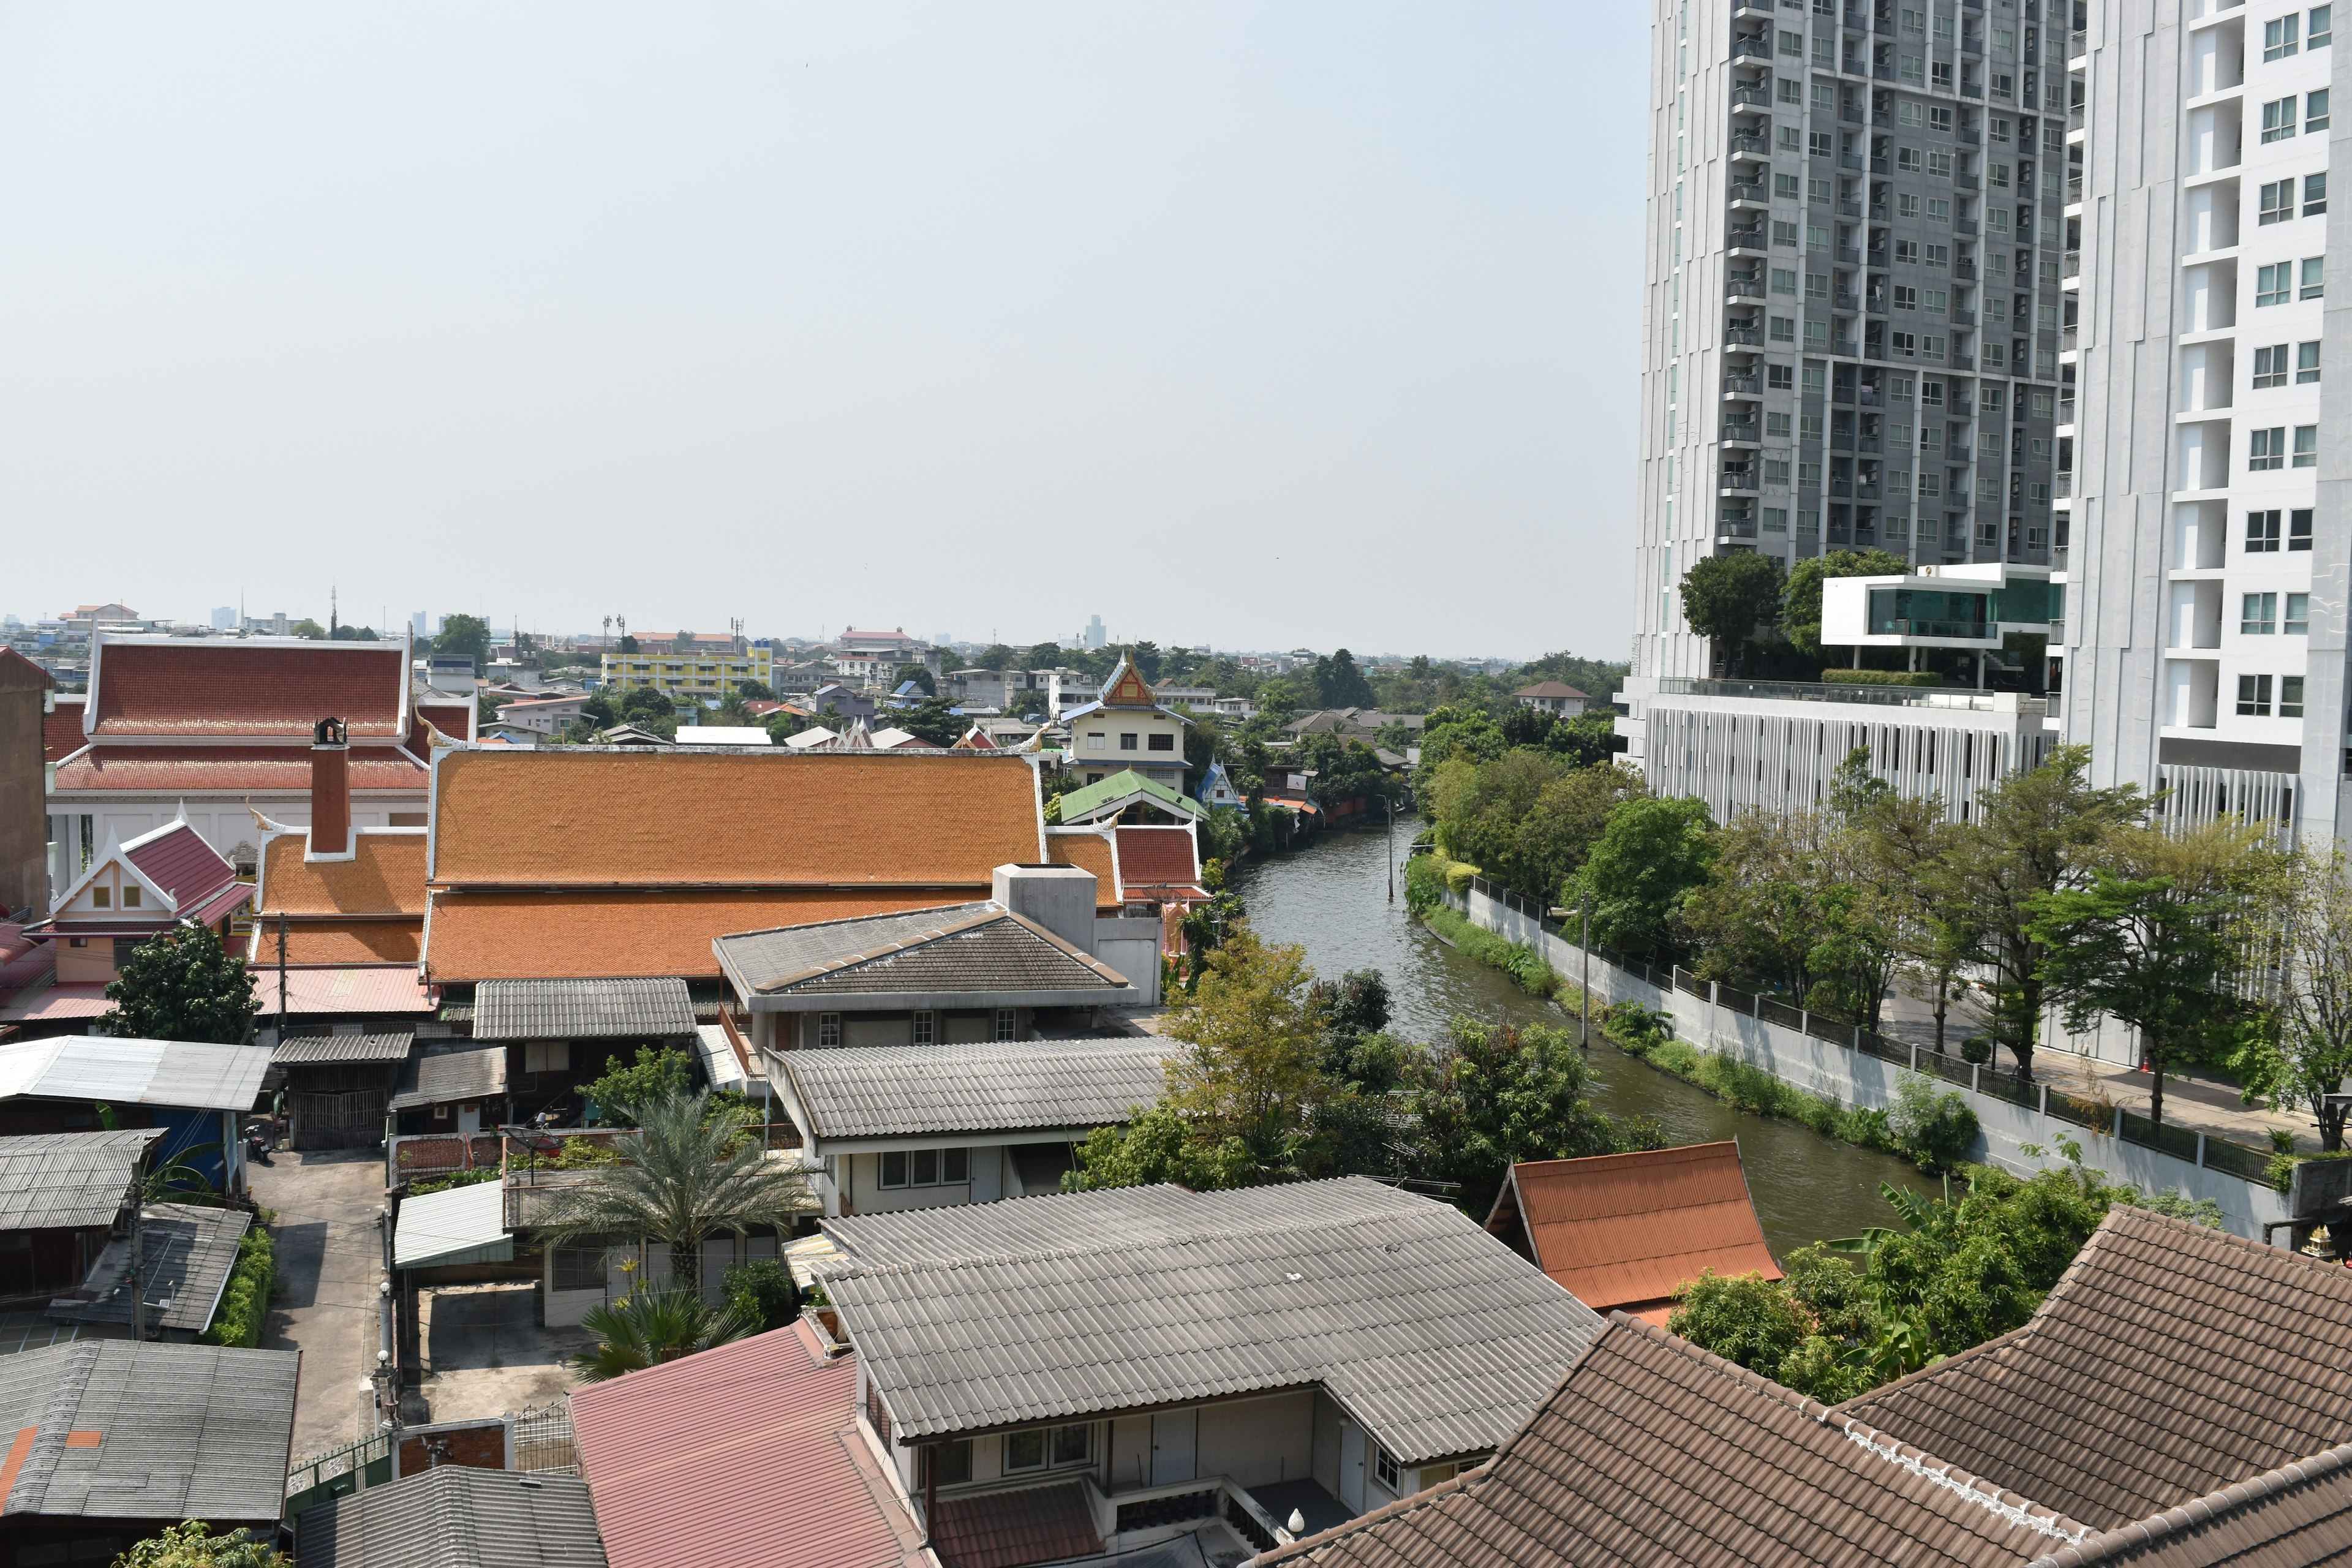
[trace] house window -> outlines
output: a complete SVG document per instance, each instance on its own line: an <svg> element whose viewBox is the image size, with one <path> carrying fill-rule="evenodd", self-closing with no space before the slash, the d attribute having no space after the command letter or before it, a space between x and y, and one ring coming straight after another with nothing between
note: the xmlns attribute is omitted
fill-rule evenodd
<svg viewBox="0 0 2352 1568"><path fill-rule="evenodd" d="M1012 1008L999 1008L994 1010L994 1037L999 1042L1013 1042L1018 1039L1016 1010Z"/></svg>
<svg viewBox="0 0 2352 1568"><path fill-rule="evenodd" d="M1130 752L1139 750L1137 732L1120 732L1118 739L1118 749L1124 752Z"/></svg>
<svg viewBox="0 0 2352 1568"><path fill-rule="evenodd" d="M91 896L92 907L98 909L111 909L111 889L102 885L91 888Z"/></svg>
<svg viewBox="0 0 2352 1568"><path fill-rule="evenodd" d="M2281 513L2275 510L2248 512L2244 551L2250 553L2274 552L2280 549L2279 527Z"/></svg>
<svg viewBox="0 0 2352 1568"><path fill-rule="evenodd" d="M1090 751L1100 751L1106 749L1106 737L1102 732L1093 731L1087 734L1087 749Z"/></svg>
<svg viewBox="0 0 2352 1568"><path fill-rule="evenodd" d="M121 907L127 910L142 908L142 889L135 885L126 885L122 890Z"/></svg>
<svg viewBox="0 0 2352 1568"><path fill-rule="evenodd" d="M2285 597L2283 628L2284 635L2294 636L2308 635L2309 606L2309 593L2288 593Z"/></svg>
<svg viewBox="0 0 2352 1568"><path fill-rule="evenodd" d="M534 1074L547 1072L565 1072L570 1068L569 1042L527 1042L524 1048L526 1072Z"/></svg>
<svg viewBox="0 0 2352 1568"><path fill-rule="evenodd" d="M969 1182L969 1149L959 1147L941 1150L886 1151L882 1153L880 1184L887 1188L927 1187Z"/></svg>
<svg viewBox="0 0 2352 1568"><path fill-rule="evenodd" d="M1173 752L1175 738L1172 733L1162 732L1150 734L1148 739L1148 749L1154 752Z"/></svg>
<svg viewBox="0 0 2352 1568"><path fill-rule="evenodd" d="M903 1151L885 1151L880 1157L880 1185L885 1188L901 1188L908 1185L908 1154Z"/></svg>
<svg viewBox="0 0 2352 1568"><path fill-rule="evenodd" d="M2239 716L2267 717L2271 711L2272 677L2268 675L2242 675L2238 678L2236 711Z"/></svg>
<svg viewBox="0 0 2352 1568"><path fill-rule="evenodd" d="M2252 386L2257 390L2284 386L2287 383L2288 345L2282 344L2255 349Z"/></svg>
<svg viewBox="0 0 2352 1568"><path fill-rule="evenodd" d="M2308 48L2315 50L2329 46L2332 38L2332 5L2314 7L2309 11L2305 42Z"/></svg>
<svg viewBox="0 0 2352 1568"><path fill-rule="evenodd" d="M1393 1493L1402 1491L1401 1469L1396 1458L1382 1447L1375 1446L1375 1472L1380 1484Z"/></svg>
<svg viewBox="0 0 2352 1568"><path fill-rule="evenodd" d="M972 1443L969 1438L931 1446L931 1481L938 1486L950 1486L967 1483L971 1479Z"/></svg>
<svg viewBox="0 0 2352 1568"><path fill-rule="evenodd" d="M2279 681L2279 700L2278 717L2301 719L2304 715L2304 698L2305 678L2301 676L2283 676Z"/></svg>
<svg viewBox="0 0 2352 1568"><path fill-rule="evenodd" d="M820 1047L838 1047L842 1042L841 1016L835 1013L820 1013L817 1017L817 1043Z"/></svg>
<svg viewBox="0 0 2352 1568"><path fill-rule="evenodd" d="M2250 431L2249 469L2256 471L2277 469L2284 467L2285 434L2284 426Z"/></svg>
<svg viewBox="0 0 2352 1568"><path fill-rule="evenodd" d="M551 1258L551 1289L557 1291L603 1290L606 1285L607 1243L599 1237L557 1245Z"/></svg>
<svg viewBox="0 0 2352 1568"><path fill-rule="evenodd" d="M912 1024L911 1043L918 1046L928 1046L935 1043L934 1013L928 1011L918 1011L913 1014Z"/></svg>
<svg viewBox="0 0 2352 1568"><path fill-rule="evenodd" d="M2308 509L2292 510L2289 519L2289 535L2287 548L2289 552L2309 552L2312 548L2314 510Z"/></svg>
<svg viewBox="0 0 2352 1568"><path fill-rule="evenodd" d="M2258 635L2275 635L2278 595L2274 593L2250 593L2242 595L2241 634L2248 636Z"/></svg>
<svg viewBox="0 0 2352 1568"><path fill-rule="evenodd" d="M1003 1468L1007 1472L1087 1463L1091 1459L1091 1424L1076 1424L1047 1428L1042 1427L1007 1434L1003 1440Z"/></svg>

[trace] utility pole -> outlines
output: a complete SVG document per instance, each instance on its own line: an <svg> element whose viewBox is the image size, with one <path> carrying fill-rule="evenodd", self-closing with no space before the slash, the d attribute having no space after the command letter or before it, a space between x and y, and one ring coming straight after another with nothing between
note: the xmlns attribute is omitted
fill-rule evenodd
<svg viewBox="0 0 2352 1568"><path fill-rule="evenodd" d="M1590 1050L1590 1016L1591 1001L1590 990L1590 942L1589 892L1580 894L1581 981L1581 993L1580 1012L1580 1048Z"/></svg>
<svg viewBox="0 0 2352 1568"><path fill-rule="evenodd" d="M143 1265L142 1221L144 1194L143 1170L134 1173L131 1191L131 1259L128 1282L131 1292L131 1313L134 1342L146 1338L145 1310L143 1297Z"/></svg>
<svg viewBox="0 0 2352 1568"><path fill-rule="evenodd" d="M1387 809L1386 850L1388 865L1388 902L1391 904L1395 901L1395 865L1393 852L1393 829L1394 804L1392 796L1386 801Z"/></svg>
<svg viewBox="0 0 2352 1568"><path fill-rule="evenodd" d="M278 923L278 1039L282 1044L286 1037L289 1007L288 1001L288 926L286 911L281 910Z"/></svg>

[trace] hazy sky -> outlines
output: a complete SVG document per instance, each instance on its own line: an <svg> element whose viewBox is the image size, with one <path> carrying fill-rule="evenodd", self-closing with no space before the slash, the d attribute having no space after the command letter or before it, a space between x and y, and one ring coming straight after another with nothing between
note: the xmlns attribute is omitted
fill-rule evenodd
<svg viewBox="0 0 2352 1568"><path fill-rule="evenodd" d="M191 618L224 603L323 616L333 581L348 620L466 608L543 631L724 626L807 636L855 624L1029 643L1102 616L1114 635L1232 646L1622 657L1629 636L1645 16L1639 6L1582 3L942 4L30 5L0 4L0 609L29 616L103 599Z"/></svg>

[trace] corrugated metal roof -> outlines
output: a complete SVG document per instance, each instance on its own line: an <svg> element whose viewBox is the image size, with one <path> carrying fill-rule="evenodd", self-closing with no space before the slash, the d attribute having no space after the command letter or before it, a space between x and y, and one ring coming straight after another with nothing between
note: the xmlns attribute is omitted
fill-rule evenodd
<svg viewBox="0 0 2352 1568"><path fill-rule="evenodd" d="M1450 1205L1355 1178L1199 1194L1166 1185L825 1221L849 1258L821 1273L905 1440L1319 1384L1362 1420L1388 1451L1408 1466L1494 1448L1534 1409L1601 1325L1599 1317Z"/></svg>
<svg viewBox="0 0 2352 1568"><path fill-rule="evenodd" d="M174 1343L87 1340L0 1358L0 1431L34 1432L13 1481L0 1500L0 1519L27 1516L263 1521L278 1518L283 1502L299 1358L296 1352ZM69 1434L97 1433L96 1444L68 1442Z"/></svg>
<svg viewBox="0 0 2352 1568"><path fill-rule="evenodd" d="M272 1058L268 1048L234 1045L74 1036L0 1046L0 1099L32 1096L243 1111L252 1108Z"/></svg>
<svg viewBox="0 0 2352 1568"><path fill-rule="evenodd" d="M162 1128L0 1137L0 1232L50 1228L80 1228L110 1226L126 1204L142 1156L149 1146L166 1134Z"/></svg>
<svg viewBox="0 0 2352 1568"><path fill-rule="evenodd" d="M509 1260L513 1257L512 1237L505 1228L503 1183L490 1180L407 1198L401 1204L394 1228L394 1266L406 1268L451 1263Z"/></svg>
<svg viewBox="0 0 2352 1568"><path fill-rule="evenodd" d="M612 1568L709 1568L717 1564L757 1564L761 1568L916 1568L929 1562L909 1517L888 1500L892 1489L856 1427L856 1360L821 1356L804 1324L796 1324L574 1391L571 1399L577 1447Z"/></svg>
<svg viewBox="0 0 2352 1568"><path fill-rule="evenodd" d="M817 1140L1090 1127L1125 1123L1132 1108L1155 1102L1163 1091L1171 1046L1156 1040L1054 1042L789 1051L774 1057L790 1095L807 1117L806 1131Z"/></svg>
<svg viewBox="0 0 2352 1568"><path fill-rule="evenodd" d="M751 1082L751 1077L739 1058L723 1025L709 1024L697 1026L697 1050L713 1088L742 1090Z"/></svg>
<svg viewBox="0 0 2352 1568"><path fill-rule="evenodd" d="M298 1517L295 1568L607 1568L586 1483L570 1475L520 1473L446 1464L310 1509Z"/></svg>
<svg viewBox="0 0 2352 1568"><path fill-rule="evenodd" d="M489 1098L507 1092L508 1050L503 1045L481 1048L436 1052L411 1058L403 1069L397 1089L389 1102L392 1109L398 1110Z"/></svg>
<svg viewBox="0 0 2352 1568"><path fill-rule="evenodd" d="M286 972L289 1016L432 1014L436 1009L431 990L418 980L414 963L289 969ZM276 1013L278 996L278 976L274 967L274 933L261 950L264 961L255 966L256 991L266 1021ZM376 922L388 930L393 922Z"/></svg>
<svg viewBox="0 0 2352 1568"><path fill-rule="evenodd" d="M731 975L757 994L907 993L948 994L1055 991L1084 993L1125 989L1128 981L1082 951L992 900L923 910L865 916L720 937L713 945Z"/></svg>
<svg viewBox="0 0 2352 1568"><path fill-rule="evenodd" d="M414 1047L415 1037L412 1031L293 1037L279 1042L273 1051L273 1064L280 1066L328 1063L405 1061Z"/></svg>
<svg viewBox="0 0 2352 1568"><path fill-rule="evenodd" d="M251 1226L253 1215L237 1209L155 1203L142 1207L142 1272L149 1326L200 1333L209 1327L236 1261L238 1242ZM52 1300L47 1308L50 1316L74 1321L131 1324L131 1299L124 1288L130 1270L130 1240L125 1237L109 1240L77 1296Z"/></svg>
<svg viewBox="0 0 2352 1568"><path fill-rule="evenodd" d="M677 976L635 978L482 981L475 990L474 1037L488 1040L546 1040L609 1037L667 1037L692 1036L696 1025L686 982Z"/></svg>

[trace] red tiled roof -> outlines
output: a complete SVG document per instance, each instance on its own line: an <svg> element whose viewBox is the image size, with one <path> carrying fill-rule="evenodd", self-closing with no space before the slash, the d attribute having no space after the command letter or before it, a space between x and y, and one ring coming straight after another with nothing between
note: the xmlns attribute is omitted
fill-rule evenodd
<svg viewBox="0 0 2352 1568"><path fill-rule="evenodd" d="M510 978L587 978L636 976L722 977L711 943L718 936L814 921L943 906L988 897L985 883L976 889L888 891L808 889L760 891L485 891L437 889L432 894L426 973L436 984Z"/></svg>
<svg viewBox="0 0 2352 1568"><path fill-rule="evenodd" d="M404 643L324 643L301 647L221 639L191 644L100 640L94 655L91 697L96 705L93 732L99 735L308 737L317 721L329 715L344 719L352 737L400 738L410 677Z"/></svg>
<svg viewBox="0 0 2352 1568"><path fill-rule="evenodd" d="M0 1006L0 1022L8 1024L100 1016L112 1009L113 1004L105 997L102 983L71 983L51 985L19 1002Z"/></svg>
<svg viewBox="0 0 2352 1568"><path fill-rule="evenodd" d="M890 1488L856 1422L854 1358L823 1359L806 1323L796 1324L579 1389L570 1397L576 1445L611 1568L705 1568L711 1564L758 1564L762 1568L914 1568L924 1562L919 1535L903 1510L887 1501Z"/></svg>
<svg viewBox="0 0 2352 1568"><path fill-rule="evenodd" d="M288 921L286 932L287 962L293 965L339 965L416 964L424 946L422 918ZM247 958L256 964L275 965L278 956L277 921L257 920Z"/></svg>
<svg viewBox="0 0 2352 1568"><path fill-rule="evenodd" d="M1585 692L1561 682L1548 680L1533 684L1515 691L1512 696L1549 699L1569 699L1590 700Z"/></svg>
<svg viewBox="0 0 2352 1568"><path fill-rule="evenodd" d="M945 1568L1017 1568L1099 1552L1104 1548L1082 1486L1075 1480L1057 1485L938 1500L931 1544Z"/></svg>
<svg viewBox="0 0 2352 1568"><path fill-rule="evenodd" d="M1192 886L1200 878L1192 834L1182 827L1120 826L1117 829L1119 866L1123 880L1129 889Z"/></svg>
<svg viewBox="0 0 2352 1568"><path fill-rule="evenodd" d="M307 747L100 745L58 770L55 788L59 793L110 790L163 794L269 792L308 795L312 769ZM354 747L350 755L350 786L354 792L392 791L422 794L428 782L427 769L405 753L390 747Z"/></svg>
<svg viewBox="0 0 2352 1568"><path fill-rule="evenodd" d="M1599 1312L1624 1307L1662 1324L1672 1298L1706 1268L1726 1274L1760 1273L1769 1280L1780 1278L1752 1206L1735 1141L1637 1152L1525 1163L1513 1167L1486 1226L1507 1239L1522 1239L1545 1274Z"/></svg>
<svg viewBox="0 0 2352 1568"><path fill-rule="evenodd" d="M323 968L289 968L285 973L288 1016L428 1014L438 1009L432 992L418 981L414 965L358 965ZM278 974L274 967L274 933L268 962L253 964L256 1000L264 1016L275 1015L278 1005Z"/></svg>
<svg viewBox="0 0 2352 1568"><path fill-rule="evenodd" d="M125 852L125 858L150 880L173 896L182 918L193 917L210 897L236 880L235 868L191 826L181 822L171 826Z"/></svg>
<svg viewBox="0 0 2352 1568"><path fill-rule="evenodd" d="M82 731L83 699L79 694L57 699L52 710L43 715L44 761L50 763L58 763L86 743Z"/></svg>
<svg viewBox="0 0 2352 1568"><path fill-rule="evenodd" d="M415 710L416 718L429 722L451 741L471 741L478 710L473 704L465 702L436 702L427 700L418 700ZM421 738L413 738L413 743L422 743Z"/></svg>

